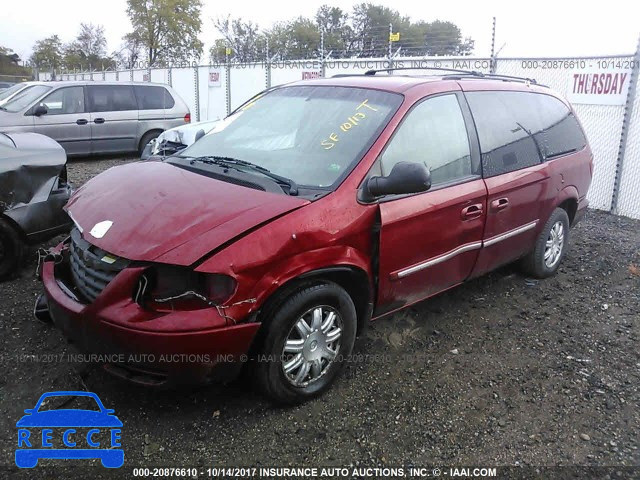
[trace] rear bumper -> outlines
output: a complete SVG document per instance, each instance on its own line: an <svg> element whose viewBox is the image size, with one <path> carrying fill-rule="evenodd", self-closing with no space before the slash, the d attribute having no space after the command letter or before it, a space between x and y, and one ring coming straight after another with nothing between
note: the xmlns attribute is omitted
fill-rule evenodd
<svg viewBox="0 0 640 480"><path fill-rule="evenodd" d="M65 291L69 288L64 281L65 261L56 265L51 261L43 263L42 276L46 301L51 319L69 341L75 344L83 354L78 360L98 363L110 373L133 383L160 387L231 380L240 370L260 324L254 323L231 324L215 308L195 311L160 314L143 310L130 297L139 272L135 268L125 269L111 282L94 303L86 305L75 300Z"/></svg>

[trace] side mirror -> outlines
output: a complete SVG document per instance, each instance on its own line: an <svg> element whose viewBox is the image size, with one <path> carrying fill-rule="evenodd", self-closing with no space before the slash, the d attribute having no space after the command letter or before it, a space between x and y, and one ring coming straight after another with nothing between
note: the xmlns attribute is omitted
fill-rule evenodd
<svg viewBox="0 0 640 480"><path fill-rule="evenodd" d="M36 409L26 409L23 411L27 414L33 414L35 410Z"/></svg>
<svg viewBox="0 0 640 480"><path fill-rule="evenodd" d="M48 113L48 109L47 109L46 105L42 104L36 107L34 111L34 115L38 117L44 115Z"/></svg>
<svg viewBox="0 0 640 480"><path fill-rule="evenodd" d="M424 163L409 162L403 161L394 165L388 176L384 177L375 176L368 179L364 188L364 198L371 200L380 196L392 194L406 194L423 192L428 190L431 186L431 176L429 170Z"/></svg>

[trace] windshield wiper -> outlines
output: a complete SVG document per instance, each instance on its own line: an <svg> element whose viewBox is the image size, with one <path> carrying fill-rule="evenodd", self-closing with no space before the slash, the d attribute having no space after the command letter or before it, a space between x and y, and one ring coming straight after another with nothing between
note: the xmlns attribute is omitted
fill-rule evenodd
<svg viewBox="0 0 640 480"><path fill-rule="evenodd" d="M206 156L192 157L177 155L181 158L190 158L190 164L192 165L196 162L227 167L233 167L242 166L260 173L276 181L289 187L289 195L293 196L298 195L298 187L295 181L286 177L281 176L272 172L264 167L242 160L224 156ZM240 169L236 168L236 170L243 171Z"/></svg>

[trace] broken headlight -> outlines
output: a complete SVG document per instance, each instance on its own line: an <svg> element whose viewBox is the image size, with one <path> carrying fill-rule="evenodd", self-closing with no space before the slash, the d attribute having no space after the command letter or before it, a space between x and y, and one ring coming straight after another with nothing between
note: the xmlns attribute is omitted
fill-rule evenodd
<svg viewBox="0 0 640 480"><path fill-rule="evenodd" d="M185 267L162 265L155 265L146 269L140 277L133 293L133 300L139 305L146 309L162 312L197 310L221 305L231 297L235 291L237 285L235 280L231 277L226 275L197 272Z"/></svg>

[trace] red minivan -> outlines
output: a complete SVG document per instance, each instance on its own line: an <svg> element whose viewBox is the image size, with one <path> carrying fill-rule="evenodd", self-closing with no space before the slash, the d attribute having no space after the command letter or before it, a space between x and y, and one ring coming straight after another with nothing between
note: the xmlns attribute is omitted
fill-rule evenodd
<svg viewBox="0 0 640 480"><path fill-rule="evenodd" d="M70 237L50 252L41 267L45 292L36 305L37 317L49 318L86 352L105 354L105 369L134 382L155 386L231 378L245 366L266 395L281 403L297 403L321 393L332 383L353 348L355 337L369 321L399 310L505 264L519 261L526 274L541 278L555 274L566 252L570 229L585 212L592 173L592 154L571 106L550 89L529 80L458 71L434 76L370 73L300 82L273 88L241 107L191 146L164 160L135 163L113 168L88 181L71 199L66 208L75 225Z"/></svg>

